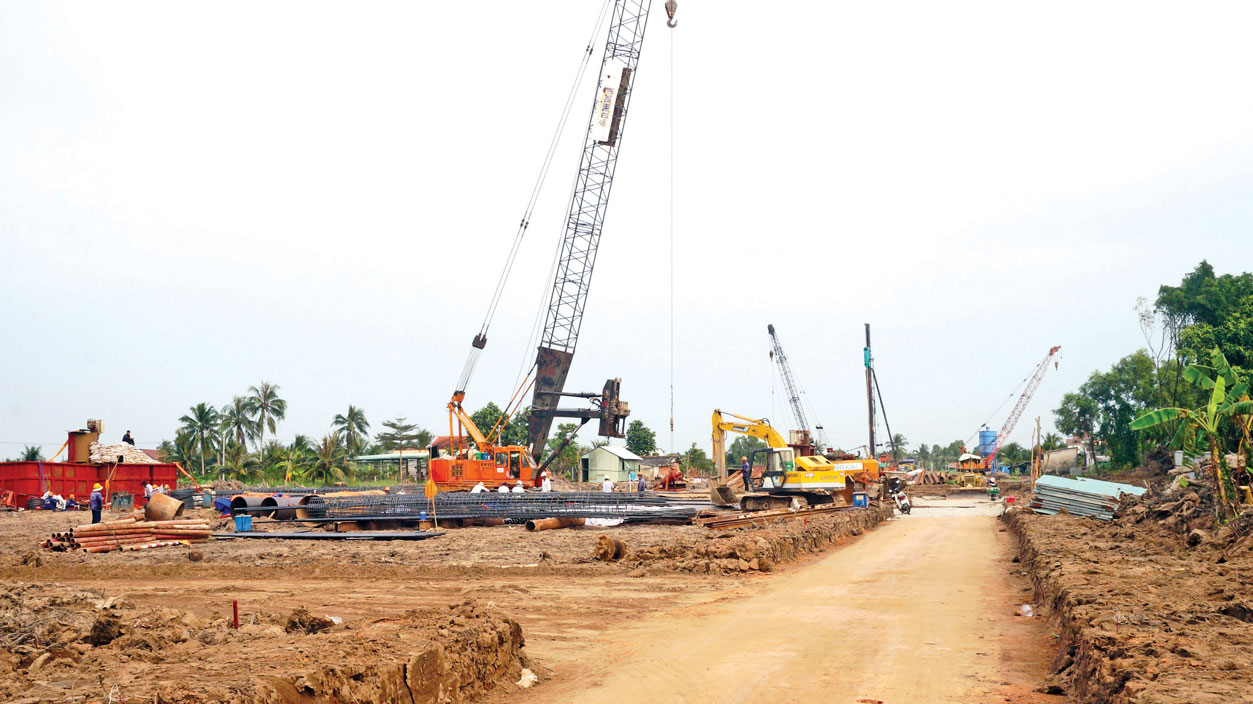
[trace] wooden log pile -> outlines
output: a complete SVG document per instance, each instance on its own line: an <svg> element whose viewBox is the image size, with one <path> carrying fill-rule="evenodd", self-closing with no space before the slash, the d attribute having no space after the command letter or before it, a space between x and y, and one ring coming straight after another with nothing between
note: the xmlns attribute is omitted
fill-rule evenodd
<svg viewBox="0 0 1253 704"><path fill-rule="evenodd" d="M41 543L42 548L55 551L83 550L88 553L98 553L120 551L135 551L163 547L207 542L210 538L210 527L208 521L191 519L179 519L164 521L147 521L139 515L104 523L81 525L67 532L53 533L50 538Z"/></svg>

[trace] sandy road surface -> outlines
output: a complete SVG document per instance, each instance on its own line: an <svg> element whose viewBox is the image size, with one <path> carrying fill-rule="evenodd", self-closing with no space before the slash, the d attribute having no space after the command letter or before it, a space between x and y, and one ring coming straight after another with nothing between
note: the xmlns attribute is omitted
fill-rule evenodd
<svg viewBox="0 0 1253 704"><path fill-rule="evenodd" d="M629 625L605 632L591 650L580 653L577 662L554 663L554 679L510 701L617 702L878 702L1011 702L1060 701L1031 691L1042 683L1051 654L1051 638L1042 623L1011 615L1024 594L1025 581L1011 575L1011 541L993 515L1000 507L986 502L938 502L873 531L855 543L781 574L759 577L717 599L676 613L658 612Z"/></svg>

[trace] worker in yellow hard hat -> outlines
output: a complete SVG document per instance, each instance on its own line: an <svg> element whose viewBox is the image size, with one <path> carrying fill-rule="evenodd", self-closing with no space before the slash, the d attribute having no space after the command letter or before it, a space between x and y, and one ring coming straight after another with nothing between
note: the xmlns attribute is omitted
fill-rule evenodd
<svg viewBox="0 0 1253 704"><path fill-rule="evenodd" d="M749 462L747 456L742 456L741 474L744 491L752 491L752 476L751 466Z"/></svg>
<svg viewBox="0 0 1253 704"><path fill-rule="evenodd" d="M92 524L101 522L101 513L103 505L103 486L96 482L93 486L89 501L89 508L92 514Z"/></svg>

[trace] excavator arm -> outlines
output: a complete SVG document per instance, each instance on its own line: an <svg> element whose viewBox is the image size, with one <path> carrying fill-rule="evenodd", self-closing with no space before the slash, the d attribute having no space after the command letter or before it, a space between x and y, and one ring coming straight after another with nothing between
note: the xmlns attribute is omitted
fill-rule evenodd
<svg viewBox="0 0 1253 704"><path fill-rule="evenodd" d="M712 416L712 424L713 458L721 480L725 480L726 476L725 454L726 450L726 433L731 432L756 437L765 441L770 448L785 448L789 447L786 441L769 423L767 419L754 419L726 412L716 408ZM727 421L728 417L735 420Z"/></svg>

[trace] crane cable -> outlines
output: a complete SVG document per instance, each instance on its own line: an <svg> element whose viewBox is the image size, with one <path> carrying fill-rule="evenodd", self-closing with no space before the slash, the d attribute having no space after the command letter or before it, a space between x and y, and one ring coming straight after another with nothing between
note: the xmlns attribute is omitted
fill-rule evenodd
<svg viewBox="0 0 1253 704"><path fill-rule="evenodd" d="M670 367L670 447L674 450L675 414L675 394L674 389L675 367L675 333L674 298L675 291L674 258L674 33L670 31L669 111L669 267ZM672 0L666 3L666 9L668 16L668 26L672 28L676 26L674 14L677 9L677 2Z"/></svg>
<svg viewBox="0 0 1253 704"><path fill-rule="evenodd" d="M471 350L467 359L457 386L457 391L464 392L472 375L481 351L486 345L487 333L498 307L510 274L553 161L560 139L566 128L578 91L591 59L595 42L600 33L610 5L610 0L604 0L592 32L583 53L559 120L552 137L523 215L520 221L503 269L497 283L478 334L474 337Z"/></svg>

